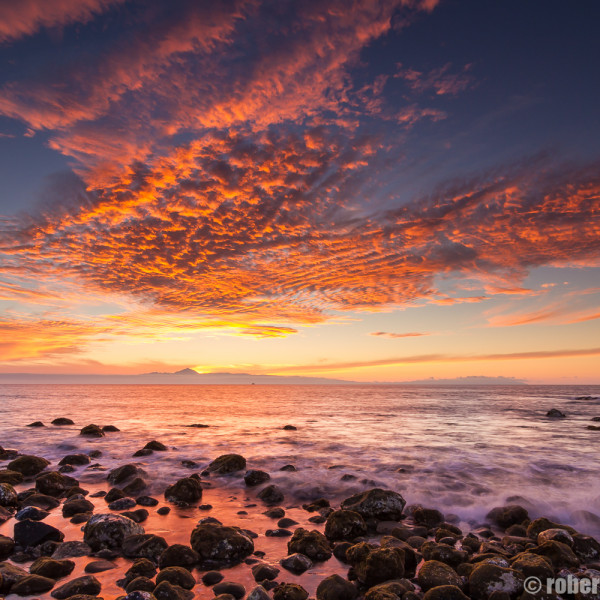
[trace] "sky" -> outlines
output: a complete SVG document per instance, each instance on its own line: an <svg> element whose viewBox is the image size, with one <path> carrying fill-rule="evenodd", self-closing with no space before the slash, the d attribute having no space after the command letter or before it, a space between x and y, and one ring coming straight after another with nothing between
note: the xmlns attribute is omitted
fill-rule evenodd
<svg viewBox="0 0 600 600"><path fill-rule="evenodd" d="M396 381L476 375L517 377L534 383L600 383L600 125L598 69L600 4L595 1L445 0L51 0L0 1L0 373L140 373L193 367L197 370L328 376L363 381Z"/></svg>

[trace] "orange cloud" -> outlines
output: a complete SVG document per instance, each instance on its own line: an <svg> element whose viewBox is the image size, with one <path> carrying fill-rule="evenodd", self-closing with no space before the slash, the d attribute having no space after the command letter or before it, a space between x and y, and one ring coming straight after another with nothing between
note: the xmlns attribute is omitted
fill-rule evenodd
<svg viewBox="0 0 600 600"><path fill-rule="evenodd" d="M370 333L371 336L376 336L394 338L418 337L430 335L432 334L425 332L418 332L396 333L379 331Z"/></svg>

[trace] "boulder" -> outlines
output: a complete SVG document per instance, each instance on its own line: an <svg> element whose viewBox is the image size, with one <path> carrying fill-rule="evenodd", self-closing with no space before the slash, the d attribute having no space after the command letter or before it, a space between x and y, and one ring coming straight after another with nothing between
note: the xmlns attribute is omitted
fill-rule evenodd
<svg viewBox="0 0 600 600"><path fill-rule="evenodd" d="M277 486L272 484L272 485L267 486L258 493L258 498L262 500L265 504L270 505L276 505L281 503L284 499L284 495L281 489Z"/></svg>
<svg viewBox="0 0 600 600"><path fill-rule="evenodd" d="M250 470L245 473L244 477L244 481L247 487L251 487L259 485L266 482L270 480L270 476L267 472L260 470Z"/></svg>
<svg viewBox="0 0 600 600"><path fill-rule="evenodd" d="M180 479L174 484L168 487L165 491L164 495L166 500L170 502L181 503L185 503L187 504L199 501L202 497L202 487L198 478L193 476Z"/></svg>
<svg viewBox="0 0 600 600"><path fill-rule="evenodd" d="M37 546L47 541L53 541L60 542L64 539L64 535L59 529L42 522L26 519L16 523L14 527L14 540L17 545L24 547L32 547Z"/></svg>
<svg viewBox="0 0 600 600"><path fill-rule="evenodd" d="M256 564L251 568L252 574L256 582L261 582L266 580L271 581L277 578L277 577L280 572L278 568L268 564Z"/></svg>
<svg viewBox="0 0 600 600"><path fill-rule="evenodd" d="M122 551L123 555L129 558L146 558L151 560L156 563L158 559L168 546L167 542L163 537L153 534L135 534L125 537L122 544Z"/></svg>
<svg viewBox="0 0 600 600"><path fill-rule="evenodd" d="M33 506L46 510L50 510L55 508L60 505L60 501L54 497L43 494L35 493L28 496L20 502L22 507Z"/></svg>
<svg viewBox="0 0 600 600"><path fill-rule="evenodd" d="M22 482L24 478L22 473L15 471L7 469L2 469L0 472L0 483L8 483L12 485L18 484Z"/></svg>
<svg viewBox="0 0 600 600"><path fill-rule="evenodd" d="M423 563L420 568L418 573L417 580L423 591L427 591L432 588L445 585L450 585L458 587L462 587L462 581L459 575L448 565L439 561L431 560Z"/></svg>
<svg viewBox="0 0 600 600"><path fill-rule="evenodd" d="M45 469L49 464L51 463L44 458L30 455L21 455L10 462L7 467L9 471L15 471L22 474L23 476L30 477L36 475Z"/></svg>
<svg viewBox="0 0 600 600"><path fill-rule="evenodd" d="M84 594L94 596L98 594L101 590L101 584L94 576L86 575L74 579L66 583L55 590L50 595L58 600L63 600L79 594Z"/></svg>
<svg viewBox="0 0 600 600"><path fill-rule="evenodd" d="M60 426L69 425L74 425L74 421L69 418L63 417L58 417L51 421L52 425Z"/></svg>
<svg viewBox="0 0 600 600"><path fill-rule="evenodd" d="M474 568L469 577L469 589L472 600L488 600L493 592L506 592L511 598L515 598L523 591L524 577L522 573L513 569L505 568L491 564L479 564Z"/></svg>
<svg viewBox="0 0 600 600"><path fill-rule="evenodd" d="M18 498L17 493L11 484L7 483L0 483L0 506L5 507L16 507L18 503Z"/></svg>
<svg viewBox="0 0 600 600"><path fill-rule="evenodd" d="M292 583L283 583L274 588L273 593L273 600L306 600L310 594L300 585Z"/></svg>
<svg viewBox="0 0 600 600"><path fill-rule="evenodd" d="M425 593L422 600L469 600L469 597L464 594L459 587L451 585L445 585L432 588Z"/></svg>
<svg viewBox="0 0 600 600"><path fill-rule="evenodd" d="M44 556L35 560L29 569L30 573L56 580L70 575L75 567L75 562L67 559L61 560L54 559L46 556Z"/></svg>
<svg viewBox="0 0 600 600"><path fill-rule="evenodd" d="M32 574L34 575L29 575L21 579L11 586L10 593L19 596L27 596L44 593L49 591L55 586L55 581L52 579L38 575Z"/></svg>
<svg viewBox="0 0 600 600"><path fill-rule="evenodd" d="M121 549L124 539L132 535L144 534L144 528L130 519L121 515L109 514L98 514L92 516L85 525L84 532L84 542L90 546L95 551L106 548L109 549Z"/></svg>
<svg viewBox="0 0 600 600"><path fill-rule="evenodd" d="M266 590L263 586L259 585L250 591L246 599L247 600L270 600L270 597Z"/></svg>
<svg viewBox="0 0 600 600"><path fill-rule="evenodd" d="M90 464L91 460L89 456L84 454L71 454L64 456L58 464L62 466L65 465L80 466Z"/></svg>
<svg viewBox="0 0 600 600"><path fill-rule="evenodd" d="M36 488L39 493L59 498L65 495L66 490L78 485L78 481L73 478L56 471L51 471L38 475L36 478Z"/></svg>
<svg viewBox="0 0 600 600"><path fill-rule="evenodd" d="M130 463L121 466L110 471L107 477L108 482L112 485L116 485L121 484L128 480L141 475L144 473L135 465Z"/></svg>
<svg viewBox="0 0 600 600"><path fill-rule="evenodd" d="M504 529L515 524L520 524L530 518L529 517L527 510L521 506L517 505L505 505L507 506L495 507L485 517L498 526Z"/></svg>
<svg viewBox="0 0 600 600"><path fill-rule="evenodd" d="M95 424L90 424L83 427L80 431L80 435L88 437L95 437L99 438L105 436L105 434L101 427Z"/></svg>
<svg viewBox="0 0 600 600"><path fill-rule="evenodd" d="M182 567L176 566L172 566L162 569L156 577L156 584L166 581L174 585L177 585L187 590L191 590L196 585L196 581L190 572L190 571Z"/></svg>
<svg viewBox="0 0 600 600"><path fill-rule="evenodd" d="M82 497L73 497L65 502L62 507L62 513L64 518L69 518L77 514L93 512L94 508L93 503L89 501Z"/></svg>
<svg viewBox="0 0 600 600"><path fill-rule="evenodd" d="M547 417L554 418L565 418L566 416L565 414L558 409L554 408L551 408L546 414Z"/></svg>
<svg viewBox="0 0 600 600"><path fill-rule="evenodd" d="M331 513L327 518L325 529L325 535L328 539L333 541L346 540L352 540L357 537L364 536L367 532L367 527L363 518L359 513L349 510L338 510Z"/></svg>
<svg viewBox="0 0 600 600"><path fill-rule="evenodd" d="M406 502L400 494L389 490L385 490L378 488L373 489L357 494L348 498L340 504L342 509L354 511L366 519L373 518L380 520L389 520L396 521L401 518Z"/></svg>
<svg viewBox="0 0 600 600"><path fill-rule="evenodd" d="M189 570L193 569L200 559L198 553L188 546L180 544L173 544L164 550L160 556L158 562L160 569L173 566L183 567Z"/></svg>
<svg viewBox="0 0 600 600"><path fill-rule="evenodd" d="M352 583L336 574L324 578L319 584L316 592L317 600L354 600L358 595L358 590Z"/></svg>
<svg viewBox="0 0 600 600"><path fill-rule="evenodd" d="M13 539L7 536L0 534L0 561L6 560L13 552L15 544Z"/></svg>
<svg viewBox="0 0 600 600"><path fill-rule="evenodd" d="M557 569L564 567L579 567L580 561L568 545L555 541L547 541L537 547L530 550L530 552L538 555L547 557L552 562L553 566Z"/></svg>
<svg viewBox="0 0 600 600"><path fill-rule="evenodd" d="M220 474L230 474L242 470L246 468L246 459L242 456L238 454L225 454L227 455L222 455L210 463L208 470Z"/></svg>
<svg viewBox="0 0 600 600"><path fill-rule="evenodd" d="M413 511L412 515L414 520L417 525L421 525L426 527L429 529L436 527L443 523L444 519L444 515L439 510L420 507L422 506L417 506Z"/></svg>
<svg viewBox="0 0 600 600"><path fill-rule="evenodd" d="M294 553L280 560L280 565L295 575L299 575L310 569L313 565L312 561L306 555L299 553Z"/></svg>
<svg viewBox="0 0 600 600"><path fill-rule="evenodd" d="M245 587L241 584L234 582L227 581L223 581L216 584L213 588L213 592L217 595L230 595L237 600L239 600L245 596L246 592Z"/></svg>
<svg viewBox="0 0 600 600"><path fill-rule="evenodd" d="M167 446L160 442L158 441L154 440L152 441L147 443L144 447L144 449L146 449L154 451L166 451L168 450Z"/></svg>
<svg viewBox="0 0 600 600"><path fill-rule="evenodd" d="M299 553L303 554L314 561L325 561L332 557L332 550L326 537L317 530L309 531L301 527L295 530L293 536L288 542L288 554Z"/></svg>
<svg viewBox="0 0 600 600"><path fill-rule="evenodd" d="M7 594L14 584L29 575L25 570L17 566L7 562L2 562L0 565L0 594Z"/></svg>
<svg viewBox="0 0 600 600"><path fill-rule="evenodd" d="M254 552L254 544L251 538L244 532L238 528L225 526L215 523L199 523L191 534L191 547L200 557L200 567L223 566L237 564Z"/></svg>
<svg viewBox="0 0 600 600"><path fill-rule="evenodd" d="M346 552L346 558L352 565L358 580L363 584L369 587L379 584L392 579L398 579L404 577L404 551L399 548L390 548L374 547L365 543L361 543L349 548Z"/></svg>

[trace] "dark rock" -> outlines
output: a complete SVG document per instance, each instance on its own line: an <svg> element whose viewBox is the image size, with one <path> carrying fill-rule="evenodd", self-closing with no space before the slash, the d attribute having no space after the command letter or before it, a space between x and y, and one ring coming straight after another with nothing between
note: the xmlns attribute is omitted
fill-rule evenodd
<svg viewBox="0 0 600 600"><path fill-rule="evenodd" d="M580 534L573 534L573 549L577 557L583 561L594 560L598 560L600 557L600 543L592 537Z"/></svg>
<svg viewBox="0 0 600 600"><path fill-rule="evenodd" d="M406 503L403 497L397 493L392 491L374 488L373 489L357 494L343 501L341 504L342 509L349 510L359 513L364 519L373 518L380 520L399 520L402 516L403 509Z"/></svg>
<svg viewBox="0 0 600 600"><path fill-rule="evenodd" d="M93 424L90 424L83 427L80 431L80 436L93 437L103 437L105 434L101 428L97 425Z"/></svg>
<svg viewBox="0 0 600 600"><path fill-rule="evenodd" d="M413 586L405 580L400 580L383 583L370 588L365 595L365 600L396 600L401 598L404 600L412 600L413 597L410 596Z"/></svg>
<svg viewBox="0 0 600 600"><path fill-rule="evenodd" d="M511 561L510 566L522 573L526 577L537 577L543 581L553 577L553 570L551 565L551 561L541 556L527 552L522 552L514 557Z"/></svg>
<svg viewBox="0 0 600 600"><path fill-rule="evenodd" d="M245 587L241 584L227 581L223 581L213 586L213 591L215 595L222 594L229 594L237 600L239 600L245 596L246 592Z"/></svg>
<svg viewBox="0 0 600 600"><path fill-rule="evenodd" d="M444 544L440 544L430 541L428 541L421 545L420 550L425 560L434 560L442 562L449 565L454 568L468 559L468 553L463 550L459 550L451 546Z"/></svg>
<svg viewBox="0 0 600 600"><path fill-rule="evenodd" d="M124 598L124 600L156 600L156 598L151 592L139 590L138 592L137 590L127 594ZM84 598L73 598L69 600L100 600L102 599Z"/></svg>
<svg viewBox="0 0 600 600"><path fill-rule="evenodd" d="M293 431L297 430L297 427L292 425L288 425L290 424L286 425L281 429L288 431Z"/></svg>
<svg viewBox="0 0 600 600"><path fill-rule="evenodd" d="M165 491L165 499L170 502L182 502L187 504L199 501L202 497L202 487L200 481L194 476L180 479L174 484L168 487Z"/></svg>
<svg viewBox="0 0 600 600"><path fill-rule="evenodd" d="M445 585L432 588L423 595L423 600L469 600L469 597L464 594L459 587L451 585Z"/></svg>
<svg viewBox="0 0 600 600"><path fill-rule="evenodd" d="M71 597L77 594L97 595L101 590L101 583L93 576L88 575L86 576L78 577L66 583L52 592L52 597L58 600L63 600Z"/></svg>
<svg viewBox="0 0 600 600"><path fill-rule="evenodd" d="M488 600L493 592L498 591L502 591L508 593L511 598L517 597L523 590L524 576L514 569L506 568L491 564L479 564L473 570L469 578L469 585L470 595L473 600Z"/></svg>
<svg viewBox="0 0 600 600"><path fill-rule="evenodd" d="M136 477L129 483L123 487L123 491L130 496L136 496L142 493L148 487L145 481L141 477Z"/></svg>
<svg viewBox="0 0 600 600"><path fill-rule="evenodd" d="M60 501L53 497L43 494L34 493L21 500L21 506L25 507L28 506L34 506L46 510L50 510L55 508L60 505Z"/></svg>
<svg viewBox="0 0 600 600"><path fill-rule="evenodd" d="M436 509L424 508L419 506L413 511L412 515L414 520L417 525L422 525L428 528L432 528L438 526L444 521L444 517L442 513Z"/></svg>
<svg viewBox="0 0 600 600"><path fill-rule="evenodd" d="M91 462L89 456L82 454L70 454L63 457L59 463L59 465L69 465L80 466L88 464Z"/></svg>
<svg viewBox="0 0 600 600"><path fill-rule="evenodd" d="M356 512L348 510L338 510L331 513L327 519L325 530L325 536L331 540L352 540L367 533L367 526L362 516Z"/></svg>
<svg viewBox="0 0 600 600"><path fill-rule="evenodd" d="M145 448L135 451L132 456L135 457L140 457L149 456L153 454L153 450Z"/></svg>
<svg viewBox="0 0 600 600"><path fill-rule="evenodd" d="M107 477L107 479L111 485L116 485L121 484L128 480L141 475L143 472L135 465L130 463L121 466L110 471Z"/></svg>
<svg viewBox="0 0 600 600"><path fill-rule="evenodd" d="M175 566L182 567L190 570L199 562L200 558L197 552L194 551L191 547L180 544L173 544L164 550L160 556L158 563L161 569L163 568Z"/></svg>
<svg viewBox="0 0 600 600"><path fill-rule="evenodd" d="M270 597L266 589L262 585L258 585L250 591L246 599L247 600L270 600Z"/></svg>
<svg viewBox="0 0 600 600"><path fill-rule="evenodd" d="M25 570L17 566L7 562L2 562L0 565L0 594L4 594L8 593L12 586L17 582L23 579L29 575Z"/></svg>
<svg viewBox="0 0 600 600"><path fill-rule="evenodd" d="M185 589L190 590L195 586L196 582L195 578L191 575L190 571L182 567L176 566L169 566L160 571L156 578L156 584L166 581L174 585L177 585Z"/></svg>
<svg viewBox="0 0 600 600"><path fill-rule="evenodd" d="M148 558L154 562L158 562L158 558L168 546L167 542L163 537L152 534L145 534L134 534L127 537L123 540L122 547L123 555L129 558Z"/></svg>
<svg viewBox="0 0 600 600"><path fill-rule="evenodd" d="M109 514L98 514L91 517L84 529L84 541L95 551L105 548L111 549L116 548L121 548L125 539L133 535L139 535L144 533L143 527L131 520L121 515Z"/></svg>
<svg viewBox="0 0 600 600"><path fill-rule="evenodd" d="M68 518L78 514L85 513L91 513L94 509L94 505L89 501L84 498L75 497L63 503L62 511L63 517Z"/></svg>
<svg viewBox="0 0 600 600"><path fill-rule="evenodd" d="M277 519L278 519L282 518L285 514L285 512L283 508L279 507L275 507L267 510L262 514L264 514L270 518Z"/></svg>
<svg viewBox="0 0 600 600"><path fill-rule="evenodd" d="M278 568L271 565L265 564L256 564L251 568L252 574L256 582L261 582L265 580L269 580L270 581L276 579L280 571Z"/></svg>
<svg viewBox="0 0 600 600"><path fill-rule="evenodd" d="M110 510L119 511L127 510L136 506L136 502L133 498L129 497L124 497L113 501L108 504L108 507Z"/></svg>
<svg viewBox="0 0 600 600"><path fill-rule="evenodd" d="M78 485L78 481L71 477L65 475L56 471L50 471L42 474L36 477L36 488L39 493L59 498L65 495L66 490L74 486Z"/></svg>
<svg viewBox="0 0 600 600"><path fill-rule="evenodd" d="M293 534L290 530L282 528L277 528L279 529L270 529L266 530L265 535L267 537L291 537Z"/></svg>
<svg viewBox="0 0 600 600"><path fill-rule="evenodd" d="M163 581L154 588L153 593L157 600L191 600L195 595L191 592L187 591L179 586L171 584L167 581Z"/></svg>
<svg viewBox="0 0 600 600"><path fill-rule="evenodd" d="M302 574L313 566L313 564L309 557L300 553L294 553L280 560L280 565L292 573L298 575Z"/></svg>
<svg viewBox="0 0 600 600"><path fill-rule="evenodd" d="M278 486L274 485L269 485L263 489L258 493L258 497L267 505L275 505L281 503L284 499L284 495L282 491Z"/></svg>
<svg viewBox="0 0 600 600"><path fill-rule="evenodd" d="M202 580L203 584L207 586L211 586L223 580L224 578L223 574L218 571L208 571L202 576Z"/></svg>
<svg viewBox="0 0 600 600"><path fill-rule="evenodd" d="M208 466L209 471L221 474L228 474L242 470L246 468L246 460L243 456L236 454L228 454L226 455L222 455L210 463L209 468Z"/></svg>
<svg viewBox="0 0 600 600"><path fill-rule="evenodd" d="M71 574L75 567L75 561L65 559L61 560L44 556L35 560L30 569L30 573L55 580L65 577Z"/></svg>
<svg viewBox="0 0 600 600"><path fill-rule="evenodd" d="M21 579L11 586L10 591L11 594L15 594L19 596L27 596L35 594L48 592L54 587L55 581L46 577L35 575L29 575Z"/></svg>
<svg viewBox="0 0 600 600"><path fill-rule="evenodd" d="M200 566L221 566L237 564L254 551L254 545L252 539L244 532L236 527L228 527L213 523L199 523L191 534L191 546L198 554L200 558Z"/></svg>
<svg viewBox="0 0 600 600"><path fill-rule="evenodd" d="M282 471L291 472L296 472L297 470L295 466L290 464L286 464L288 465L285 465L278 470Z"/></svg>
<svg viewBox="0 0 600 600"><path fill-rule="evenodd" d="M15 544L13 539L4 535L0 535L0 560L6 560L13 552Z"/></svg>
<svg viewBox="0 0 600 600"><path fill-rule="evenodd" d="M126 498L127 494L119 488L114 487L109 490L104 497L105 502L109 504L119 499Z"/></svg>
<svg viewBox="0 0 600 600"><path fill-rule="evenodd" d="M133 511L126 511L121 514L137 523L141 523L146 521L149 517L149 513L147 509L141 508Z"/></svg>
<svg viewBox="0 0 600 600"><path fill-rule="evenodd" d="M50 463L45 458L28 455L21 455L10 462L7 467L9 471L15 471L22 474L24 476L28 477L36 475L45 469Z"/></svg>
<svg viewBox="0 0 600 600"><path fill-rule="evenodd" d="M158 505L158 500L152 497L148 496L141 496L137 498L136 499L136 503L141 506L148 507L152 507Z"/></svg>
<svg viewBox="0 0 600 600"><path fill-rule="evenodd" d="M273 593L273 600L306 600L310 594L300 585L291 583L283 583L274 588Z"/></svg>
<svg viewBox="0 0 600 600"><path fill-rule="evenodd" d="M56 559L60 559L86 556L91 553L91 548L86 543L77 541L69 541L61 543L58 547L52 554L52 558Z"/></svg>
<svg viewBox="0 0 600 600"><path fill-rule="evenodd" d="M134 561L132 565L125 574L126 579L130 581L140 576L151 579L156 575L156 568L153 562L146 558L139 558Z"/></svg>
<svg viewBox="0 0 600 600"><path fill-rule="evenodd" d="M532 521L527 527L527 536L536 542L539 534L543 531L550 529L554 529L558 528L566 530L569 534L577 534L576 530L569 526L555 523L544 517L542 517Z"/></svg>
<svg viewBox="0 0 600 600"><path fill-rule="evenodd" d="M543 531L538 534L537 542L539 546L540 545L547 541L557 541L565 544L572 548L574 544L573 538L566 530L558 528L554 528Z"/></svg>
<svg viewBox="0 0 600 600"><path fill-rule="evenodd" d="M17 493L11 484L7 483L0 483L0 506L5 507L13 507L17 506L18 502L18 498Z"/></svg>
<svg viewBox="0 0 600 600"><path fill-rule="evenodd" d="M324 561L329 559L332 555L332 550L326 537L317 530L309 531L301 527L296 529L292 537L288 543L288 554L299 553L308 556L311 560L318 561Z"/></svg>
<svg viewBox="0 0 600 600"><path fill-rule="evenodd" d="M120 429L113 425L106 425L102 427L102 431L106 433L107 432L120 432Z"/></svg>
<svg viewBox="0 0 600 600"><path fill-rule="evenodd" d="M157 514L162 515L168 515L171 510L171 508L167 506L162 506L164 507L160 507L157 511Z"/></svg>
<svg viewBox="0 0 600 600"><path fill-rule="evenodd" d="M485 517L490 520L495 524L504 529L505 529L514 524L520 524L529 518L527 510L521 506L517 505L506 505L508 506L497 507L493 508Z"/></svg>
<svg viewBox="0 0 600 600"><path fill-rule="evenodd" d="M59 426L70 425L74 425L74 421L69 418L63 417L58 417L60 418L56 418L51 422L53 426L54 425Z"/></svg>
<svg viewBox="0 0 600 600"><path fill-rule="evenodd" d="M152 441L147 443L144 447L145 449L149 449L153 451L166 451L168 450L167 446L160 442L155 440Z"/></svg>
<svg viewBox="0 0 600 600"><path fill-rule="evenodd" d="M277 526L281 528L287 528L291 526L298 525L298 522L290 518L286 517L282 518L278 521Z"/></svg>
<svg viewBox="0 0 600 600"><path fill-rule="evenodd" d="M556 569L563 567L575 567L579 566L580 561L568 545L555 541L547 541L537 547L530 550L529 552L549 558Z"/></svg>
<svg viewBox="0 0 600 600"><path fill-rule="evenodd" d="M320 498L308 504L303 504L302 507L305 510L309 512L315 512L325 508L330 508L330 501L325 498Z"/></svg>
<svg viewBox="0 0 600 600"><path fill-rule="evenodd" d="M27 427L38 428L43 427L45 426L43 422L39 421L35 421L27 425Z"/></svg>
<svg viewBox="0 0 600 600"><path fill-rule="evenodd" d="M86 565L84 571L87 573L98 573L103 572L114 569L117 565L111 561L105 560L96 560L91 562Z"/></svg>
<svg viewBox="0 0 600 600"><path fill-rule="evenodd" d="M432 560L427 561L422 564L418 574L417 580L422 589L426 591L437 586L450 585L458 587L462 587L462 580L455 571L448 565L439 561Z"/></svg>
<svg viewBox="0 0 600 600"><path fill-rule="evenodd" d="M334 574L322 580L319 584L316 592L317 600L354 600L358 595L358 589L351 583L337 574Z"/></svg>
<svg viewBox="0 0 600 600"><path fill-rule="evenodd" d="M266 482L270 480L270 476L267 472L259 470L249 470L244 474L244 479L246 486L251 487L259 485Z"/></svg>
<svg viewBox="0 0 600 600"><path fill-rule="evenodd" d="M551 408L546 414L547 417L556 418L565 418L566 416L564 413L559 410L555 408Z"/></svg>
<svg viewBox="0 0 600 600"><path fill-rule="evenodd" d="M156 586L154 582L150 578L143 576L138 576L126 584L125 590L127 593L138 592L153 592Z"/></svg>
<svg viewBox="0 0 600 600"><path fill-rule="evenodd" d="M7 469L2 469L0 472L0 483L8 483L12 485L18 484L22 482L24 478L20 472Z"/></svg>
<svg viewBox="0 0 600 600"><path fill-rule="evenodd" d="M361 583L370 587L391 579L397 579L404 576L404 562L405 558L404 551L399 548L392 548L374 547L365 543L360 543L353 546L346 551L346 558L352 565L357 578Z"/></svg>
<svg viewBox="0 0 600 600"><path fill-rule="evenodd" d="M64 534L56 528L45 523L26 519L16 523L14 527L14 539L15 543L23 547L37 546L48 540L60 542L64 539Z"/></svg>

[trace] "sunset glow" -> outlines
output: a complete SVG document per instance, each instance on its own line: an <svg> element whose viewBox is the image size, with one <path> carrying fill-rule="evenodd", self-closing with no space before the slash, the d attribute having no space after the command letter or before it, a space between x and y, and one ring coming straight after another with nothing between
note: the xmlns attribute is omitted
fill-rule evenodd
<svg viewBox="0 0 600 600"><path fill-rule="evenodd" d="M600 44L592 26L599 7L587 2L571 6L429 0L272 2L261 0L138 2L134 0L60 0L49 11L44 1L22 0L18 9L0 4L0 46L5 66L0 84L0 147L3 155L0 207L0 371L6 373L141 373L182 369L282 375L312 375L366 381L399 381L479 375L549 383L600 383L600 142L595 75Z"/></svg>

